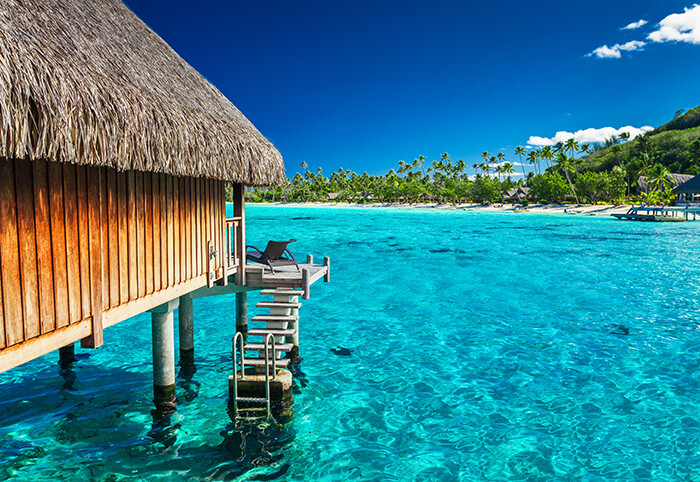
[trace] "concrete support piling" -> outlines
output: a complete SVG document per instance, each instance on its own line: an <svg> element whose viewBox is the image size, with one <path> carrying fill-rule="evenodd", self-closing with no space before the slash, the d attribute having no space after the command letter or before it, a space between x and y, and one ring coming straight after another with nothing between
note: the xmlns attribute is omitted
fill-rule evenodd
<svg viewBox="0 0 700 482"><path fill-rule="evenodd" d="M157 406L173 406L175 401L175 370L174 337L174 316L173 311L178 304L178 300L174 300L151 311L152 321L153 372L154 380L154 400Z"/></svg>
<svg viewBox="0 0 700 482"><path fill-rule="evenodd" d="M194 342L193 319L193 301L191 295L189 294L180 297L179 302L179 316L178 320L179 328L179 340L180 362L181 366L190 366L194 364Z"/></svg>

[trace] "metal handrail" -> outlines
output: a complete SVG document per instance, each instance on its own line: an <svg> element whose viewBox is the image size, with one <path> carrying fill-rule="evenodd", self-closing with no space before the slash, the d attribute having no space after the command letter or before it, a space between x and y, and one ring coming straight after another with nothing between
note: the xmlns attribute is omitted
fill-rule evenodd
<svg viewBox="0 0 700 482"><path fill-rule="evenodd" d="M268 333L264 341L265 373L265 390L266 394L265 399L268 419L271 415L270 390L270 358L272 358L272 379L276 381L276 341L274 335ZM241 380L245 380L245 365L244 344L243 333L237 332L233 339L233 398L234 412L238 413L238 384L238 360L237 362L238 349L240 346L241 364Z"/></svg>
<svg viewBox="0 0 700 482"><path fill-rule="evenodd" d="M276 346L276 342L275 338L272 334L268 333L265 339L264 349L265 355L265 373L266 399L267 413L269 418L271 412L270 407L270 376L269 367L270 353L269 348L271 345L272 355L273 380L276 380L276 363L275 358Z"/></svg>
<svg viewBox="0 0 700 482"><path fill-rule="evenodd" d="M245 368L244 341L242 332L237 332L233 339L233 380L234 412L238 412L238 395L237 386L238 376L237 347L240 346L241 364L241 380L245 380ZM240 339L240 344L236 342Z"/></svg>

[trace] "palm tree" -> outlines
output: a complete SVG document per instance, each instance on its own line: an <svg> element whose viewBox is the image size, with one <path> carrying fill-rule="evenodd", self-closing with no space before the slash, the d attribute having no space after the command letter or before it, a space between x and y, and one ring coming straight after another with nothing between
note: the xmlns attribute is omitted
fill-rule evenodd
<svg viewBox="0 0 700 482"><path fill-rule="evenodd" d="M517 146L514 151L514 155L515 155L519 156L520 160L521 167L523 172L523 179L525 179L526 175L524 167L523 158L526 154L525 149L521 146Z"/></svg>
<svg viewBox="0 0 700 482"><path fill-rule="evenodd" d="M569 184L577 204L580 204L574 187L570 177L570 171L574 171L573 170L570 160L567 157L564 151L558 153L557 159L557 163L556 163L560 170L564 171L567 180Z"/></svg>
<svg viewBox="0 0 700 482"><path fill-rule="evenodd" d="M552 147L550 146L544 146L540 151L540 157L546 161L548 169L551 166L551 162L553 158L554 153Z"/></svg>
<svg viewBox="0 0 700 482"><path fill-rule="evenodd" d="M570 160L575 161L575 155L579 150L579 144L573 137L568 139L567 139L565 143L564 144L564 149L563 147L564 152L569 151L570 153Z"/></svg>
<svg viewBox="0 0 700 482"><path fill-rule="evenodd" d="M660 164L656 164L649 171L648 180L650 188L650 191L662 193L668 191L672 184L673 180L670 172L666 166Z"/></svg>
<svg viewBox="0 0 700 482"><path fill-rule="evenodd" d="M502 172L508 175L508 176L512 175L515 171L514 166L511 162L504 162L502 166Z"/></svg>
<svg viewBox="0 0 700 482"><path fill-rule="evenodd" d="M539 150L531 150L527 155L527 159L530 165L535 165L537 174L539 174L539 166L538 168L540 152Z"/></svg>

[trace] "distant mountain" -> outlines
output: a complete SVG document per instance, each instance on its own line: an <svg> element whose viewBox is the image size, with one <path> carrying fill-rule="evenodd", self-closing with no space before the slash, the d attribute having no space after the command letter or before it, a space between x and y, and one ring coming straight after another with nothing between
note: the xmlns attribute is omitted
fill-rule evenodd
<svg viewBox="0 0 700 482"><path fill-rule="evenodd" d="M611 145L600 148L583 159L586 169L594 171L610 170L617 165L625 165L629 163L630 170L634 172L641 170L645 165L662 164L668 167L672 173L700 175L700 106L683 113L679 113L671 120L644 135L644 140L635 139L624 143L616 141ZM646 139L650 147L646 151L650 159L645 158L643 144Z"/></svg>

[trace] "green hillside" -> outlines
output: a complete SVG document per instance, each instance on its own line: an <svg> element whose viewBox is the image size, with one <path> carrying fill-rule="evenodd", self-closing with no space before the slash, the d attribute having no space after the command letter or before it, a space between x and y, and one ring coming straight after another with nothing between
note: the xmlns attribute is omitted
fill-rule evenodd
<svg viewBox="0 0 700 482"><path fill-rule="evenodd" d="M700 174L700 106L678 115L672 120L636 139L628 142L613 139L604 147L597 150L584 158L584 164L588 170L597 172L610 170L617 165L622 166L626 165L633 172L641 170L646 166L658 164L665 165L672 173L693 174Z"/></svg>

